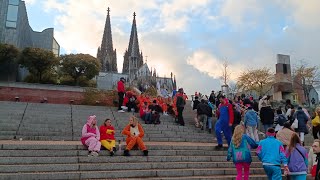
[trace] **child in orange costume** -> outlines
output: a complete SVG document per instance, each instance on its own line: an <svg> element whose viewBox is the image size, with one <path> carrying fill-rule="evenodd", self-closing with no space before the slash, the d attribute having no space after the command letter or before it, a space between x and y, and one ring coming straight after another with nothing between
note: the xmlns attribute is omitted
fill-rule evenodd
<svg viewBox="0 0 320 180"><path fill-rule="evenodd" d="M100 141L102 145L103 146L108 150L110 151L110 156L113 156L115 151L116 151L115 144L115 136L114 138L115 131L113 125L112 127L111 121L110 119L106 119L103 125L100 126Z"/></svg>
<svg viewBox="0 0 320 180"><path fill-rule="evenodd" d="M148 156L148 151L142 139L144 135L144 131L142 127L138 122L137 118L133 116L131 116L129 122L130 123L126 126L122 132L123 135L127 135L126 142L127 145L125 150L124 151L124 156L130 156L129 151L136 145L138 145L139 149L143 151L144 155L144 156Z"/></svg>

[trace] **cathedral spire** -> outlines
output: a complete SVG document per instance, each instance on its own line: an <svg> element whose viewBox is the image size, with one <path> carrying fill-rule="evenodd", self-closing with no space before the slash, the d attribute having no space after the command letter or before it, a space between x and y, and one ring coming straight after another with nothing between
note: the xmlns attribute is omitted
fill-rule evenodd
<svg viewBox="0 0 320 180"><path fill-rule="evenodd" d="M105 72L111 71L112 72L117 72L117 67L116 52L113 48L112 33L111 29L110 16L110 8L108 7L107 11L107 15L104 29L103 36L100 48L100 51L98 51L97 58L101 61L102 67L102 71Z"/></svg>
<svg viewBox="0 0 320 180"><path fill-rule="evenodd" d="M141 56L139 46L138 36L136 24L136 15L135 11L133 15L133 19L130 37L128 49L128 53L127 51L124 56L123 69L122 73L128 73L129 71L129 62L130 62L130 69L134 68L131 65L137 65L135 66L137 69L140 68L143 64L143 59Z"/></svg>

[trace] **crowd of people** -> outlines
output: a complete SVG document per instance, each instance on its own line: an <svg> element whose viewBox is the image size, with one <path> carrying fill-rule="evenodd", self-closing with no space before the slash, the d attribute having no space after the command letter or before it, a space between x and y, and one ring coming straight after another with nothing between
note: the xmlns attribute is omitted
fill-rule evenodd
<svg viewBox="0 0 320 180"><path fill-rule="evenodd" d="M273 180L282 179L281 165L284 165L284 173L288 178L298 180L306 179L309 171L315 179L320 179L319 171L320 169L320 140L317 139L320 132L320 108L319 106L312 117L307 110L300 106L294 107L288 99L284 107L280 107L273 109L270 103L270 96L265 96L255 100L250 96L241 95L232 99L225 97L221 91L216 94L213 90L209 97L205 96L200 93L196 93L192 98L192 107L195 112L195 125L202 130L206 130L210 133L215 132L217 140L217 146L214 148L218 150L223 148L222 133L227 141L228 148L227 161L232 159L237 170L237 175L236 179L249 179L250 165L252 161L252 150L255 149L257 155L262 164L268 178ZM138 112L142 121L147 124L160 124L160 112L164 115L171 115L176 118L176 122L181 125L184 126L183 112L187 97L181 87L175 95L165 98L160 96L153 98L142 93L138 94L134 92L124 90L124 79L120 79L118 85L119 105L118 112L133 111ZM81 142L88 148L89 156L98 156L101 146L108 150L113 157L115 150L115 130L111 123L111 119L106 119L99 129L95 116L89 116L87 122L83 127ZM130 151L136 145L147 157L148 151L143 141L144 131L138 120L135 116L131 116L128 125L123 129L122 134L127 136L126 141L127 145L123 153L126 156L130 156ZM315 141L309 151L304 147L305 137L312 130ZM263 130L259 131L259 124L263 125ZM312 127L307 124L311 121ZM217 120L212 119L215 116Z"/></svg>
<svg viewBox="0 0 320 180"><path fill-rule="evenodd" d="M125 91L125 79L121 77L117 84L118 98L119 96L118 112L124 113L125 112L129 112L133 111L137 113L139 112L140 118L147 124L161 124L160 115L161 112L164 115L170 115L174 117L179 125L184 126L183 112L186 102L188 98L184 91L182 87L176 92L172 92L171 96L165 95L167 96L157 95L156 97L152 97L142 92L138 93L134 91Z"/></svg>
<svg viewBox="0 0 320 180"><path fill-rule="evenodd" d="M319 148L318 134L320 133L320 108L319 106L312 117L307 110L301 106L293 106L289 100L287 100L285 106L273 109L270 102L270 96L259 97L257 101L250 96L243 95L230 99L226 98L220 91L216 94L213 90L209 97L196 92L193 99L193 108L195 111L195 125L200 128L207 127L210 133L213 122L215 123L215 131L218 144L215 149L219 149L223 148L221 134L223 133L228 145L228 150L227 161L232 159L235 164L238 174L236 179L248 179L251 160L251 150L256 149L257 156L262 161L263 167L269 179L282 179L281 164L284 164L284 172L287 177L291 179L306 179L308 172L311 172L313 177L317 179L320 166L317 166L317 158L320 157L320 152L314 148ZM312 147L309 152L305 147L305 135L309 133L312 128L313 137L316 139ZM217 120L213 121L211 113L216 116ZM260 141L259 137L265 138ZM312 127L309 126L311 120ZM260 123L263 127L259 128Z"/></svg>

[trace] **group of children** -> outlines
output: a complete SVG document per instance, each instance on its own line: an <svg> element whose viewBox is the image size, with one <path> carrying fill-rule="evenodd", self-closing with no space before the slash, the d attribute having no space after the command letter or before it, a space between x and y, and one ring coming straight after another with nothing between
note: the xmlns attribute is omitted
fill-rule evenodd
<svg viewBox="0 0 320 180"><path fill-rule="evenodd" d="M97 116L93 115L88 117L87 122L82 129L82 134L81 141L83 145L87 147L89 152L88 156L98 156L100 151L101 147L102 146L110 152L110 156L114 155L116 150L115 141L115 128L112 126L111 119L106 119L104 123L98 129L96 117ZM135 116L131 116L128 125L123 129L122 134L127 136L126 141L126 147L124 150L124 156L130 156L129 152L133 147L138 146L141 151L143 151L144 156L148 156L148 151L142 140L144 136L144 131L142 127L139 123L137 118Z"/></svg>

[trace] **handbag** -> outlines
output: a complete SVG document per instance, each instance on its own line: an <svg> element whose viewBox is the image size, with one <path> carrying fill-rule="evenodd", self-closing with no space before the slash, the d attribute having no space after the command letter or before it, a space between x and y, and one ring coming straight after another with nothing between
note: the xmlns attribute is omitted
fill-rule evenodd
<svg viewBox="0 0 320 180"><path fill-rule="evenodd" d="M291 126L292 129L297 129L298 127L298 119L296 117L295 119Z"/></svg>

